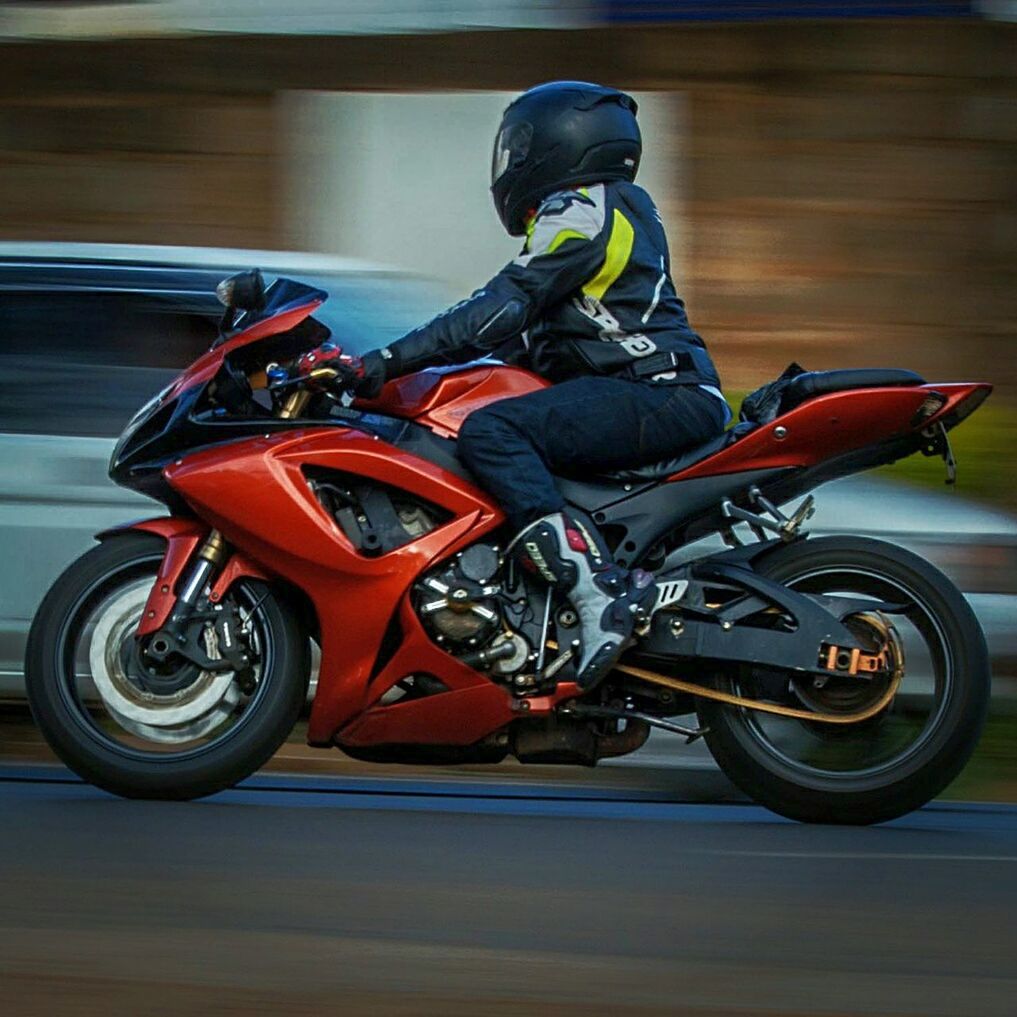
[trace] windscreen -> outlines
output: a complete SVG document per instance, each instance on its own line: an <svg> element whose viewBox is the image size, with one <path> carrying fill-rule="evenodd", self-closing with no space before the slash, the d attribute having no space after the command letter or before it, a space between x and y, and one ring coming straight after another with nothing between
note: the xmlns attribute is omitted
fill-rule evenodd
<svg viewBox="0 0 1017 1017"><path fill-rule="evenodd" d="M259 324L281 316L300 307L316 301L321 304L328 299L328 293L311 286L287 278L279 277L267 287L265 304L262 309L255 311L247 311L239 315L233 323L215 345L219 345L227 339L233 339L242 333L248 332Z"/></svg>

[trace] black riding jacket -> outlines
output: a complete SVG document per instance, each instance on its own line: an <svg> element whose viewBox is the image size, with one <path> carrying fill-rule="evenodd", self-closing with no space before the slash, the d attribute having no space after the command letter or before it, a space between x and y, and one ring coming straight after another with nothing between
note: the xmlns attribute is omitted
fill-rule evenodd
<svg viewBox="0 0 1017 1017"><path fill-rule="evenodd" d="M381 351L389 378L430 366L461 363L492 352L521 334L528 350L529 367L554 382L591 374L619 376L665 384L700 384L720 388L718 376L701 338L692 330L671 278L668 246L660 215L645 190L628 182L613 182L554 193L542 202L529 228L523 251L480 290Z"/></svg>

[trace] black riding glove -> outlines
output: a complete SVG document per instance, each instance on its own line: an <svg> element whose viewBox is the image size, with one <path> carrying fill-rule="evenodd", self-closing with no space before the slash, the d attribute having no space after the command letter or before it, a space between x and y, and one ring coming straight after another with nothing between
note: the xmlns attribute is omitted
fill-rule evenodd
<svg viewBox="0 0 1017 1017"><path fill-rule="evenodd" d="M355 396L366 399L374 399L379 395L387 379L386 360L378 350L366 353L362 358L349 358L352 370L349 376L348 386Z"/></svg>

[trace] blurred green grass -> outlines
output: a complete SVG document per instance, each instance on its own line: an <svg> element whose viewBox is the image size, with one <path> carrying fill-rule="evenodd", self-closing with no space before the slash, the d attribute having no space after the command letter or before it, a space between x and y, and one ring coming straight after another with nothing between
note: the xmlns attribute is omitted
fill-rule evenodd
<svg viewBox="0 0 1017 1017"><path fill-rule="evenodd" d="M917 454L874 472L878 475L903 483L939 491L956 491L960 496L977 500L1017 513L1017 483L1013 480L1017 467L1017 404L991 398L950 433L950 439L957 462L957 484L952 488L945 484L945 465L940 458ZM735 412L735 424L738 410L746 393L739 391L727 391L725 395Z"/></svg>
<svg viewBox="0 0 1017 1017"><path fill-rule="evenodd" d="M993 702L985 730L972 758L959 777L945 791L941 797L957 800L1017 801L1017 705L1011 700L997 699Z"/></svg>
<svg viewBox="0 0 1017 1017"><path fill-rule="evenodd" d="M991 398L976 412L950 432L950 439L957 462L956 493L1010 510L1017 510L1017 485L1014 481L1014 472L1017 465L1017 406ZM938 458L916 455L876 471L880 475L909 484L938 489L944 489L945 469L943 462Z"/></svg>

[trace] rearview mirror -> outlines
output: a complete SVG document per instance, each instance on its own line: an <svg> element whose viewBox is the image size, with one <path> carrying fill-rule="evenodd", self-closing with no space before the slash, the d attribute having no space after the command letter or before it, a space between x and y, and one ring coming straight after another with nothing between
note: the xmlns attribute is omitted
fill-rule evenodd
<svg viewBox="0 0 1017 1017"><path fill-rule="evenodd" d="M216 288L217 299L229 310L260 311L265 307L266 300L264 279L259 269L254 269L236 274L221 281Z"/></svg>

